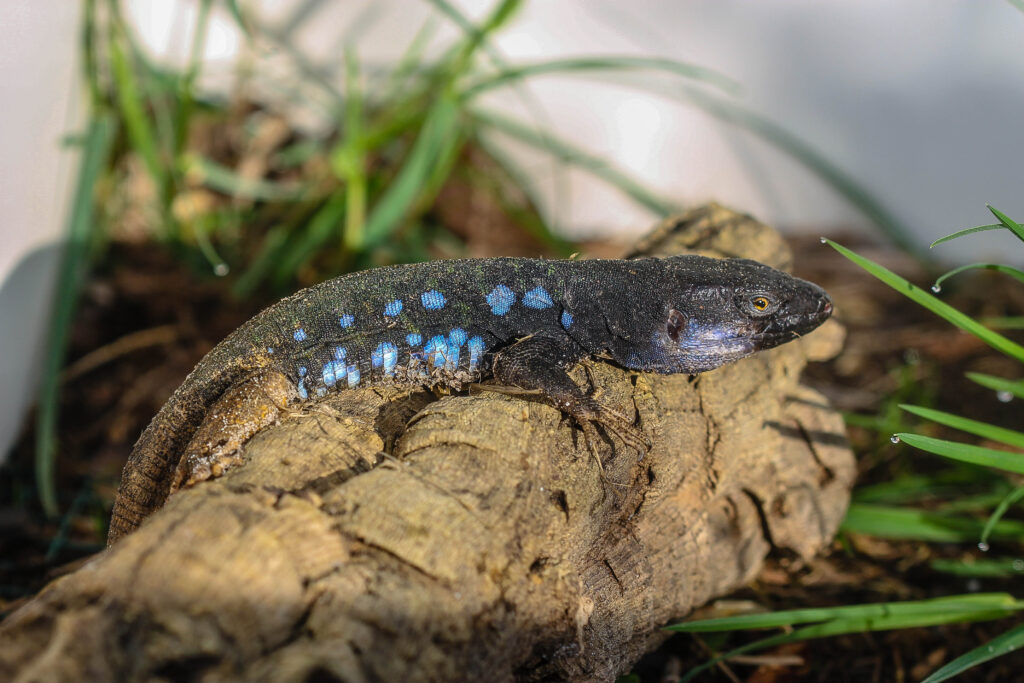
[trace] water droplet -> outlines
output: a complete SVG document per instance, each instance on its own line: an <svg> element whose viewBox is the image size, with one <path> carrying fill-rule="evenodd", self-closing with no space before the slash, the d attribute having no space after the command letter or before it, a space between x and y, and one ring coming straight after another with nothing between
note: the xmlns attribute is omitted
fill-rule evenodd
<svg viewBox="0 0 1024 683"><path fill-rule="evenodd" d="M981 582L975 578L970 578L966 583L966 588L968 592L979 592L981 589Z"/></svg>
<svg viewBox="0 0 1024 683"><path fill-rule="evenodd" d="M1017 559L1012 562L1012 568L1016 571L1020 572L1024 572L1024 559Z"/></svg>
<svg viewBox="0 0 1024 683"><path fill-rule="evenodd" d="M220 277L226 276L230 271L229 265L224 262L220 262L214 266L213 270L214 274Z"/></svg>
<svg viewBox="0 0 1024 683"><path fill-rule="evenodd" d="M931 290L932 292L936 294L941 292L941 286L937 283L932 285Z"/></svg>
<svg viewBox="0 0 1024 683"><path fill-rule="evenodd" d="M987 648L987 651L990 652L994 652L994 646L989 645Z"/></svg>
<svg viewBox="0 0 1024 683"><path fill-rule="evenodd" d="M894 434L890 438L891 443L895 444L900 443L900 438L899 436Z"/></svg>
<svg viewBox="0 0 1024 683"><path fill-rule="evenodd" d="M984 552L988 552L990 550L990 546L987 542L981 541L983 542L979 542L977 546L980 551Z"/></svg>
<svg viewBox="0 0 1024 683"><path fill-rule="evenodd" d="M1003 390L996 393L996 397L998 401L1005 403L1009 403L1013 400L1014 396L1012 392Z"/></svg>
<svg viewBox="0 0 1024 683"><path fill-rule="evenodd" d="M823 244L827 244L827 238L823 237L819 237L819 241Z"/></svg>

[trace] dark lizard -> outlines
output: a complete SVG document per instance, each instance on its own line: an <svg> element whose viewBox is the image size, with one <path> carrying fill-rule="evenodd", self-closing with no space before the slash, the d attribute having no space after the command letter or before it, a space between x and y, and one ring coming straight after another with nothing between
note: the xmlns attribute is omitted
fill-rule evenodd
<svg viewBox="0 0 1024 683"><path fill-rule="evenodd" d="M112 515L108 544L134 529L175 490L219 474L239 460L238 453L247 438L276 419L281 410L340 389L388 384L459 387L492 377L501 384L541 393L578 423L592 451L597 424L641 451L650 443L633 421L595 401L571 380L566 371L586 356L609 360L629 370L697 374L789 341L816 328L831 315L832 301L820 287L754 261L687 256L625 260L549 260L506 258L440 261L353 273L306 289L271 306L237 329L204 357L143 432L126 464Z"/></svg>

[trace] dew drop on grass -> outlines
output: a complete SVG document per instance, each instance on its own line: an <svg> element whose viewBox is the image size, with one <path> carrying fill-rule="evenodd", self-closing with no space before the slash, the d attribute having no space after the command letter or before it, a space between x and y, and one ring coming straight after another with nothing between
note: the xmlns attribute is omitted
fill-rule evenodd
<svg viewBox="0 0 1024 683"><path fill-rule="evenodd" d="M931 286L931 290L932 292L937 294L941 292L941 287L940 285L936 283Z"/></svg>
<svg viewBox="0 0 1024 683"><path fill-rule="evenodd" d="M819 241L823 244L827 244L827 238L823 237L819 237Z"/></svg>
<svg viewBox="0 0 1024 683"><path fill-rule="evenodd" d="M1004 403L1008 403L1013 400L1014 396L1010 391L1003 390L997 392L996 395L997 400Z"/></svg>
<svg viewBox="0 0 1024 683"><path fill-rule="evenodd" d="M983 542L979 542L977 546L980 551L984 552L988 552L990 550L990 546L987 542L981 541Z"/></svg>
<svg viewBox="0 0 1024 683"><path fill-rule="evenodd" d="M214 274L219 277L224 277L229 273L230 269L227 263L221 262L215 265L213 269Z"/></svg>
<svg viewBox="0 0 1024 683"><path fill-rule="evenodd" d="M1024 559L1015 559L1012 563L1012 568L1016 571L1020 572L1024 572Z"/></svg>
<svg viewBox="0 0 1024 683"><path fill-rule="evenodd" d="M890 438L891 443L896 444L900 443L900 437L894 434Z"/></svg>

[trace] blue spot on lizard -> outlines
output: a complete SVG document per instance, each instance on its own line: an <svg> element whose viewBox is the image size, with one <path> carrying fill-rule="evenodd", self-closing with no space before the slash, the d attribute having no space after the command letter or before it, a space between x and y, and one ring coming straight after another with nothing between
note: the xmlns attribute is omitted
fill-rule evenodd
<svg viewBox="0 0 1024 683"><path fill-rule="evenodd" d="M393 344L389 342L382 342L371 355L371 363L373 367L383 367L385 374L392 374L397 364L398 352L397 347Z"/></svg>
<svg viewBox="0 0 1024 683"><path fill-rule="evenodd" d="M468 340L468 348L470 353L469 366L470 371L474 371L478 369L485 349L485 344L482 338L478 336L474 336Z"/></svg>
<svg viewBox="0 0 1024 683"><path fill-rule="evenodd" d="M338 380L346 375L347 371L347 367L343 360L335 360L329 361L323 366L322 375L323 383L327 386L334 386Z"/></svg>
<svg viewBox="0 0 1024 683"><path fill-rule="evenodd" d="M493 314L498 315L504 315L508 313L515 301L515 294L510 288L503 284L499 284L487 295L486 300L490 306Z"/></svg>
<svg viewBox="0 0 1024 683"><path fill-rule="evenodd" d="M386 304L383 315L391 317L398 316L401 312L403 308L403 303L401 299L397 299Z"/></svg>
<svg viewBox="0 0 1024 683"><path fill-rule="evenodd" d="M445 365L449 351L448 346L448 342L444 335L437 335L430 339L427 343L424 349L427 354L428 361L432 363L435 367L441 367Z"/></svg>
<svg viewBox="0 0 1024 683"><path fill-rule="evenodd" d="M421 296L421 300L424 308L428 310L439 310L445 307L446 299L442 293L435 290L430 290L425 292Z"/></svg>
<svg viewBox="0 0 1024 683"><path fill-rule="evenodd" d="M549 293L543 287L539 286L524 294L522 302L524 306L537 310L541 310L549 308L553 305L553 301Z"/></svg>
<svg viewBox="0 0 1024 683"><path fill-rule="evenodd" d="M454 370L458 366L460 354L460 347L465 344L468 336L466 332L460 328L455 328L448 334L448 354L446 358L445 367L450 370Z"/></svg>

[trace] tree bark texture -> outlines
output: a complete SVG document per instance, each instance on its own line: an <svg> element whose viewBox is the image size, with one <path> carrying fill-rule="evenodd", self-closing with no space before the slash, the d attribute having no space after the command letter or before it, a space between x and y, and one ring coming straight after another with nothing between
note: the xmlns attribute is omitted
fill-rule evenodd
<svg viewBox="0 0 1024 683"><path fill-rule="evenodd" d="M595 361L576 368L575 379L593 384L598 399L626 414L634 414L655 445L641 460L613 437L600 444L603 467L588 454L578 428L538 397L481 390L449 396L371 388L341 392L263 429L245 446L245 464L220 477L175 494L135 532L73 573L54 582L0 625L0 679L12 681L301 681L612 680L667 637L659 628L752 579L772 548L807 558L829 543L846 509L855 469L841 419L822 396L797 382L806 361L830 358L841 344L842 328L834 320L801 340L696 377L637 374ZM746 256L786 269L791 254L777 233L745 216L711 205L666 222L639 243L636 253L663 255L686 250L721 256Z"/></svg>

